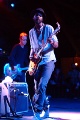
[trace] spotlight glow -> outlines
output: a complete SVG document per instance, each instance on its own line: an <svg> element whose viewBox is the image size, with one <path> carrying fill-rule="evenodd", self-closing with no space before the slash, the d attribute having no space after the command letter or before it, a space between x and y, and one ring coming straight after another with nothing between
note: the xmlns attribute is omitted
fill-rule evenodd
<svg viewBox="0 0 80 120"><path fill-rule="evenodd" d="M16 5L13 3L11 3L11 7L14 7Z"/></svg>
<svg viewBox="0 0 80 120"><path fill-rule="evenodd" d="M50 112L50 117L56 118L60 118L66 120L80 120L80 112Z"/></svg>

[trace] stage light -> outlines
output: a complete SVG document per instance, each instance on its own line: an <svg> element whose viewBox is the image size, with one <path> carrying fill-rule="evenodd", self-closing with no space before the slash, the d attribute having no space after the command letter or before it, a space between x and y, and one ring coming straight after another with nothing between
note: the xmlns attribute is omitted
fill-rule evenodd
<svg viewBox="0 0 80 120"><path fill-rule="evenodd" d="M13 3L11 3L11 7L15 7L15 4Z"/></svg>
<svg viewBox="0 0 80 120"><path fill-rule="evenodd" d="M75 66L78 66L78 63L75 63Z"/></svg>

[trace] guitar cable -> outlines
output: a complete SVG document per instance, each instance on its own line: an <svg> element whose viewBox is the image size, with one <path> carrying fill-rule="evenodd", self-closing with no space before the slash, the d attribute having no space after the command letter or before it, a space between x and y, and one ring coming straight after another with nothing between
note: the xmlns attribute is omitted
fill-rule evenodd
<svg viewBox="0 0 80 120"><path fill-rule="evenodd" d="M28 90L27 88L28 94L28 95L30 103L33 113L33 114L37 120L37 117L36 117L33 105L32 101L30 97L30 95ZM25 73L25 83L26 81L26 74L28 71L28 69Z"/></svg>

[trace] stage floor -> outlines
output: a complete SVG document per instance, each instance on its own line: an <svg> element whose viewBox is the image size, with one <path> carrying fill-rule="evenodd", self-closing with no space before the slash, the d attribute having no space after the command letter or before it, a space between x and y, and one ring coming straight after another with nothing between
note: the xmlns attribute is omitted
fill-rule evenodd
<svg viewBox="0 0 80 120"><path fill-rule="evenodd" d="M66 98L50 98L50 118L44 119L45 120L80 120L80 99L72 99L68 98L70 99ZM14 117L10 118L0 118L0 120L4 120L3 119L7 120L11 119L18 120L33 120L33 116L34 114L32 109L30 105L28 112L24 113L21 114L23 114L22 118L15 117L14 119Z"/></svg>

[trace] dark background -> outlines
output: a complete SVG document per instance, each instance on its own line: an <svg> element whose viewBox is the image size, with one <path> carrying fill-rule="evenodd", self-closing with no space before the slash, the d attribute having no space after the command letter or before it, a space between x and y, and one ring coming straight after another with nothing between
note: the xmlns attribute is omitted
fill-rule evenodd
<svg viewBox="0 0 80 120"><path fill-rule="evenodd" d="M79 0L49 0L51 1L45 0L7 0L0 0L0 48L1 48L7 53L4 53L8 56L14 44L15 44L19 42L19 34L24 31L28 33L29 31L33 26L34 25L30 15L31 15L32 10L33 10L39 7L43 8L46 14L46 19L45 23L50 24L55 28L57 27L56 22L60 22L59 23L61 27L60 33L57 36L59 40L59 48L55 50L56 56L58 60L59 65L60 63L60 59L66 57L75 57L75 56L79 57L80 55L80 5ZM15 7L13 8L9 5L13 2L15 5ZM3 61L2 57L0 57L0 64L2 64L1 62ZM5 63L6 62L6 58L4 58ZM29 43L28 44L29 46Z"/></svg>

